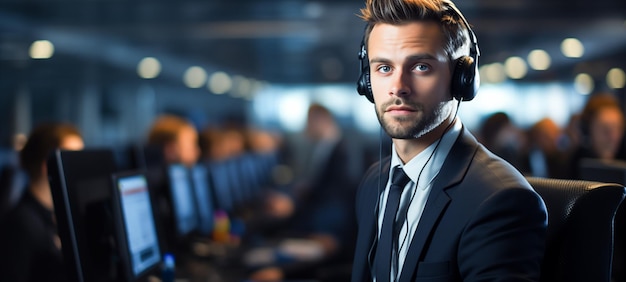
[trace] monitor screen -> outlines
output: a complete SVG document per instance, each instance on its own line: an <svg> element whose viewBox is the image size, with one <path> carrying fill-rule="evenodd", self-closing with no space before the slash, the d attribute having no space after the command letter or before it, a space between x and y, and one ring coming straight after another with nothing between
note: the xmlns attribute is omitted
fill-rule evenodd
<svg viewBox="0 0 626 282"><path fill-rule="evenodd" d="M159 267L161 262L161 254L159 244L159 239L153 213L153 209L147 180L144 174L133 172L113 174L114 190L114 195L113 202L116 225L115 223L118 236L120 257L126 270L127 281L137 281L148 275L155 269Z"/></svg>
<svg viewBox="0 0 626 282"><path fill-rule="evenodd" d="M199 222L198 215L196 211L196 204L194 198L193 188L189 171L185 166L178 164L173 164L168 166L167 170L169 182L169 189L175 226L178 236L183 237L197 230Z"/></svg>
<svg viewBox="0 0 626 282"><path fill-rule="evenodd" d="M192 168L192 177L195 194L196 204L198 209L199 221L199 232L203 235L209 235L213 229L213 213L214 209L212 192L210 186L207 167L203 165L199 164Z"/></svg>
<svg viewBox="0 0 626 282"><path fill-rule="evenodd" d="M617 183L622 185L626 185L626 162L618 160L605 160L589 158L580 160L579 173L581 179L584 180L604 182Z"/></svg>
<svg viewBox="0 0 626 282"><path fill-rule="evenodd" d="M66 151L56 150L49 158L47 164L49 182L55 208L55 216L65 264L70 281L111 281L116 279L112 270L116 267L112 260L115 256L114 237L111 216L111 175L116 169L113 153L109 150L101 149L87 149L82 151Z"/></svg>

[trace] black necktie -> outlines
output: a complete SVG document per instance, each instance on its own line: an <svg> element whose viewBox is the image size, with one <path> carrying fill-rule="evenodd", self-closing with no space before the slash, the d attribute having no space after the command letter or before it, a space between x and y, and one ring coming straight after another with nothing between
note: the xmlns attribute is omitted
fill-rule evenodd
<svg viewBox="0 0 626 282"><path fill-rule="evenodd" d="M376 282L386 282L390 279L392 256L394 246L393 242L395 233L394 231L395 219L399 205L402 192L407 183L410 181L409 177L405 174L402 168L398 166L394 168L392 179L384 215L382 227L380 234L379 241L377 245L375 257L375 265Z"/></svg>

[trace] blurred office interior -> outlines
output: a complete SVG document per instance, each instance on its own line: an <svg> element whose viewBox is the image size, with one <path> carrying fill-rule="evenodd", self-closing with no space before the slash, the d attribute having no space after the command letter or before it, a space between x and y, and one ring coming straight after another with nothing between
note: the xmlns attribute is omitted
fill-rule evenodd
<svg viewBox="0 0 626 282"><path fill-rule="evenodd" d="M120 144L142 141L149 125L156 116L165 112L181 114L190 118L200 127L233 119L257 127L289 134L302 130L307 106L315 101L329 107L346 129L367 137L359 140L378 140L379 129L371 104L357 94L354 87L359 67L357 56L364 25L356 15L363 2L351 0L317 1L195 1L145 1L3 0L0 4L0 136L3 145L9 145L18 137L29 132L33 124L50 119L74 122L81 128L87 145ZM513 1L463 0L456 3L473 27L479 41L482 87L475 101L462 104L459 114L469 128L477 128L486 115L499 111L507 112L518 126L527 127L545 116L564 126L572 114L579 111L590 93L606 90L623 96L626 64L626 5L623 1L601 0L592 2L555 0L547 1Z"/></svg>
<svg viewBox="0 0 626 282"><path fill-rule="evenodd" d="M298 158L311 148L304 134L309 106L317 103L329 109L335 116L357 159L351 160L357 174L390 149L384 141L372 104L357 94L355 87L360 67L357 57L365 25L357 16L363 0L239 0L221 1L179 0L0 0L0 162L15 162L15 154L35 125L47 121L63 121L78 125L87 148L107 146L117 150L146 142L149 127L162 114L174 114L187 118L200 131L232 124L269 133L278 138L293 158ZM618 98L623 109L626 105L626 0L573 1L559 0L457 0L456 4L470 23L478 39L481 86L475 100L460 104L459 116L468 128L478 134L485 120L495 113L506 113L516 127L526 130L547 117L564 131L594 93L607 92ZM304 168L292 166L285 175L293 175ZM289 163L296 166L308 160L302 158Z"/></svg>

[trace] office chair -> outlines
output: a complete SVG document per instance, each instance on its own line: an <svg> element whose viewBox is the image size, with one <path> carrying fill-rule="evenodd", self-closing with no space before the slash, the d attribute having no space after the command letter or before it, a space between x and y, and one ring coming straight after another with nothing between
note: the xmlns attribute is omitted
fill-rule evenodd
<svg viewBox="0 0 626 282"><path fill-rule="evenodd" d="M542 265L542 281L582 281L607 282L611 281L614 239L614 220L616 212L626 194L626 188L620 184L575 180L554 179L533 177L527 177L528 181L544 200L548 211L548 230L545 255Z"/></svg>

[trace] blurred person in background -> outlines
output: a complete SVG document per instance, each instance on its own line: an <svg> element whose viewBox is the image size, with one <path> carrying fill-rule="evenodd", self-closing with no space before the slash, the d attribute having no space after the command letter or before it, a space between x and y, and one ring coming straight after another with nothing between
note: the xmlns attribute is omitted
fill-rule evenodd
<svg viewBox="0 0 626 282"><path fill-rule="evenodd" d="M341 268L351 263L356 231L354 209L354 199L359 176L354 174L351 161L352 156L349 149L349 140L343 136L341 128L334 116L327 108L320 104L314 103L308 109L304 133L311 146L304 170L285 194L278 193L266 199L267 209L277 217L287 218L286 223L270 235L276 238L306 238L319 247L321 256L311 261L284 265L278 264L258 270L249 277L254 281L275 281L297 279L318 279L322 281L345 281L349 275L349 268Z"/></svg>
<svg viewBox="0 0 626 282"><path fill-rule="evenodd" d="M20 153L20 164L28 176L29 180L27 189L18 203L7 215L0 224L0 280L13 282L28 281L66 281L66 277L61 250L61 242L57 232L54 216L54 206L47 175L48 175L46 162L50 154L57 148L67 150L82 150L84 146L80 132L72 124L60 123L48 123L37 126L29 135L26 143Z"/></svg>
<svg viewBox="0 0 626 282"><path fill-rule="evenodd" d="M482 123L479 129L478 135L478 139L487 149L506 160L516 167L521 172L526 175L530 173L530 168L528 162L528 141L524 132L513 123L508 114L501 112L496 112L486 118Z"/></svg>
<svg viewBox="0 0 626 282"><path fill-rule="evenodd" d="M289 153L284 143L284 136L278 132L254 128L251 128L246 135L251 153L259 159L262 167L261 182L263 186L269 185L267 186L281 185L289 183L293 180L293 171L285 164L287 156Z"/></svg>
<svg viewBox="0 0 626 282"><path fill-rule="evenodd" d="M158 227L166 230L159 231L163 234L166 248L175 248L176 236L175 228L166 228L175 226L174 221L171 193L169 193L169 181L167 171L168 165L179 164L189 168L193 167L197 163L200 156L200 152L198 138L198 132L192 123L183 117L171 114L162 114L155 119L148 131L146 144L146 148L151 148L146 153L146 159L150 159L147 163L147 173L149 184L154 193L156 216L163 223Z"/></svg>
<svg viewBox="0 0 626 282"><path fill-rule="evenodd" d="M580 114L579 124L580 134L580 144L578 148L574 153L571 163L571 169L572 178L583 178L583 173L581 169L582 160L587 158L610 162L615 161L622 164L626 159L626 150L624 142L625 124L623 109L617 97L609 92L592 93ZM626 204L622 203L615 216L615 226L613 274L613 281L625 281L626 269L626 265L624 261L624 255L626 251L626 246L624 245L626 214ZM605 182L620 182L613 179L607 180Z"/></svg>
<svg viewBox="0 0 626 282"><path fill-rule="evenodd" d="M578 112L571 115L568 120L563 130L563 134L560 143L561 148L571 156L573 152L577 150L580 145L582 141L582 135L580 126L581 118L581 114L582 113Z"/></svg>
<svg viewBox="0 0 626 282"><path fill-rule="evenodd" d="M589 97L580 115L580 131L581 135L580 144L573 154L571 163L570 172L573 178L579 178L579 169L581 160L585 158L608 160L620 159L618 153L623 141L625 126L624 113L618 101L615 96L609 93L596 93Z"/></svg>
<svg viewBox="0 0 626 282"><path fill-rule="evenodd" d="M200 141L201 159L207 161L216 162L228 160L244 154L247 149L247 142L243 130L233 127L227 127L209 126L200 131Z"/></svg>
<svg viewBox="0 0 626 282"><path fill-rule="evenodd" d="M350 145L349 140L343 136L341 128L333 114L324 105L313 103L308 110L305 131L305 135L312 143L312 149L308 151L309 155L305 172L293 187L293 193L296 203L296 209L293 221L294 225L308 232L316 232L329 235L330 244L326 252L335 253L349 242L354 239L355 234L350 224L353 220L353 200L360 175L355 174L352 168Z"/></svg>
<svg viewBox="0 0 626 282"><path fill-rule="evenodd" d="M562 129L550 118L543 118L531 126L528 131L529 147L528 160L530 168L530 175L540 177L558 178L563 179L569 177L568 166L568 157L566 148L562 148L562 140L564 133Z"/></svg>
<svg viewBox="0 0 626 282"><path fill-rule="evenodd" d="M193 124L184 118L174 115L166 114L158 117L153 123L149 131L147 141L148 145L158 147L162 149L163 158L165 163L179 163L191 168L198 160L200 156L200 149L198 141L198 133Z"/></svg>

